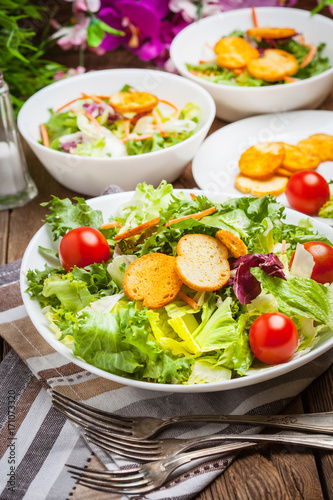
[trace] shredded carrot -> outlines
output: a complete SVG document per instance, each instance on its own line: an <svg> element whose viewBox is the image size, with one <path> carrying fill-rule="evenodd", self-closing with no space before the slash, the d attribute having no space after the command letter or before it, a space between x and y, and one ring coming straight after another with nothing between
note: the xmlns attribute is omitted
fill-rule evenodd
<svg viewBox="0 0 333 500"><path fill-rule="evenodd" d="M243 73L244 71L244 69L242 68L237 68L233 70L236 75L239 75Z"/></svg>
<svg viewBox="0 0 333 500"><path fill-rule="evenodd" d="M124 125L124 135L127 142L128 138L128 137L130 133L130 120L125 120Z"/></svg>
<svg viewBox="0 0 333 500"><path fill-rule="evenodd" d="M181 291L178 294L179 298L186 302L194 309L198 309L198 304L196 302Z"/></svg>
<svg viewBox="0 0 333 500"><path fill-rule="evenodd" d="M161 217L157 217L140 225L133 228L125 232L119 234L114 237L114 240L117 241L131 237L141 233L147 229L158 225Z"/></svg>
<svg viewBox="0 0 333 500"><path fill-rule="evenodd" d="M295 82L296 80L290 76L286 75L283 78L284 81L290 83Z"/></svg>
<svg viewBox="0 0 333 500"><path fill-rule="evenodd" d="M116 221L111 221L113 222L106 223L101 225L100 229L104 229L119 228L123 227L123 226L120 222Z"/></svg>
<svg viewBox="0 0 333 500"><path fill-rule="evenodd" d="M100 104L107 104L98 96L94 95L86 94L82 92L82 95L84 98L88 98L94 101L95 103Z"/></svg>
<svg viewBox="0 0 333 500"><path fill-rule="evenodd" d="M309 49L310 49L308 53L300 65L301 68L303 68L309 64L313 59L316 53L316 49L314 45L308 44Z"/></svg>
<svg viewBox="0 0 333 500"><path fill-rule="evenodd" d="M85 98L81 96L81 97L74 99L73 100L68 102L56 110L55 112L58 113L65 108L69 106L75 102L78 102L76 101L81 100Z"/></svg>
<svg viewBox="0 0 333 500"><path fill-rule="evenodd" d="M305 42L303 37L300 33L298 36L299 43L303 45L305 45Z"/></svg>
<svg viewBox="0 0 333 500"><path fill-rule="evenodd" d="M129 139L130 140L138 141L152 139L153 137L153 135L140 135L142 136L132 137L124 138L121 140L125 143L127 143Z"/></svg>
<svg viewBox="0 0 333 500"><path fill-rule="evenodd" d="M286 240L282 240L281 251L281 255L283 255L285 253L286 249Z"/></svg>
<svg viewBox="0 0 333 500"><path fill-rule="evenodd" d="M70 111L71 111L75 114L82 114L86 116L99 130L102 133L100 124L91 114L87 112L82 110L78 110L74 108L70 107Z"/></svg>
<svg viewBox="0 0 333 500"><path fill-rule="evenodd" d="M153 110L152 113L155 119L157 128L162 136L166 135L165 134L164 128L160 117L156 110Z"/></svg>
<svg viewBox="0 0 333 500"><path fill-rule="evenodd" d="M40 127L41 134L42 138L43 144L45 147L50 148L50 146L48 134L47 130L44 124L41 124Z"/></svg>
<svg viewBox="0 0 333 500"><path fill-rule="evenodd" d="M217 211L217 207L215 206L201 212L180 217L176 219L170 220L166 225L166 227L168 227L173 224L180 222L184 220L193 218L194 219L199 219L209 215Z"/></svg>
<svg viewBox="0 0 333 500"><path fill-rule="evenodd" d="M252 18L254 27L258 27L258 23L255 9L254 7L251 7L252 13Z"/></svg>
<svg viewBox="0 0 333 500"><path fill-rule="evenodd" d="M178 119L180 114L180 111L178 107L166 100L159 99L158 101L168 105L174 109L175 109L175 113L173 117L174 119Z"/></svg>
<svg viewBox="0 0 333 500"><path fill-rule="evenodd" d="M193 200L197 199L197 197L194 193L190 193L190 195Z"/></svg>
<svg viewBox="0 0 333 500"><path fill-rule="evenodd" d="M205 42L205 46L212 50L213 52L214 50L214 48L207 42Z"/></svg>

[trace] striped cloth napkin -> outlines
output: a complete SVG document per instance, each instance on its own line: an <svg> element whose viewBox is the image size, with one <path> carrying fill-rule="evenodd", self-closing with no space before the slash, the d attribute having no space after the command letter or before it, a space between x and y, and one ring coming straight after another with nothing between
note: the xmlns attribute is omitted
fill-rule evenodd
<svg viewBox="0 0 333 500"><path fill-rule="evenodd" d="M55 388L67 395L102 409L128 416L146 415L160 417L188 414L211 414L278 413L289 402L329 367L332 362L333 349L305 366L275 380L231 391L199 394L179 394L141 390L121 385L99 377L73 364L56 352L38 333L28 317L22 302L18 281L20 265L19 261L0 267L0 334L13 348L0 365L0 498L7 500L82 499L89 500L120 499L119 495L103 494L76 484L65 468L65 463L102 469L116 469L130 466L131 462L89 446L82 436L81 429L58 413L51 406L50 388ZM178 471L165 486L148 494L144 498L155 500L189 499L196 495L228 467L234 457L229 455L208 461L197 461ZM248 432L248 426L214 425L175 427L165 431L164 436L185 438L219 432Z"/></svg>

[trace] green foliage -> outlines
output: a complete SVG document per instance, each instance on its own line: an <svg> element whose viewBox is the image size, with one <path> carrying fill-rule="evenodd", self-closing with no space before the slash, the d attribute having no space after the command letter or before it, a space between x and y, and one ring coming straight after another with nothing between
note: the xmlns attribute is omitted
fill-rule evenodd
<svg viewBox="0 0 333 500"><path fill-rule="evenodd" d="M5 80L10 88L11 96L15 112L17 113L27 98L45 86L53 82L53 77L57 72L65 69L62 65L43 59L43 57L50 46L51 42L45 39L47 32L47 26L41 41L36 41L36 30L43 24L45 9L40 6L34 5L28 0L2 0L0 15L0 67L4 75Z"/></svg>

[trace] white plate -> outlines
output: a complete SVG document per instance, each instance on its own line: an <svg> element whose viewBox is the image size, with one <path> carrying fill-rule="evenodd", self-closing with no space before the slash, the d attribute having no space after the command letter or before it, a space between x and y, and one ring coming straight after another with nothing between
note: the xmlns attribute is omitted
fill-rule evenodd
<svg viewBox="0 0 333 500"><path fill-rule="evenodd" d="M39 304L36 300L31 300L29 296L25 291L27 287L26 274L29 269L44 269L45 260L38 250L38 246L49 248L57 250L57 244L53 241L50 228L44 225L34 236L28 246L23 257L21 268L20 283L23 300L29 316L35 327L42 336L53 348L75 364L97 375L113 381L138 388L159 391L190 393L209 392L233 389L259 383L289 372L311 361L333 347L333 337L321 345L317 345L312 351L302 357L249 376L211 384L185 385L159 384L133 380L114 375L91 365L75 357L70 349L57 340L48 327L49 323L47 319L41 311ZM118 206L123 203L129 201L134 192L125 192L91 199L87 202L92 208L101 210L105 221L112 215L116 215ZM333 241L333 229L322 223L314 221L316 229ZM288 208L287 213L287 222L295 224L304 216ZM224 201L231 195L224 193L215 193L214 201ZM183 190L187 195L194 190ZM174 190L175 194L181 190Z"/></svg>
<svg viewBox="0 0 333 500"><path fill-rule="evenodd" d="M243 195L235 187L236 176L240 173L238 165L239 159L242 153L251 146L259 142L272 141L281 141L295 145L300 141L314 134L323 133L333 135L333 112L322 110L309 110L263 115L247 118L223 127L208 137L201 146L193 159L192 168L194 179L200 188L211 193L220 192L229 192L234 195ZM316 171L322 175L327 181L333 179L333 162L329 161L320 164ZM283 194L276 198L289 208L287 197ZM333 224L333 219L315 218L328 224Z"/></svg>

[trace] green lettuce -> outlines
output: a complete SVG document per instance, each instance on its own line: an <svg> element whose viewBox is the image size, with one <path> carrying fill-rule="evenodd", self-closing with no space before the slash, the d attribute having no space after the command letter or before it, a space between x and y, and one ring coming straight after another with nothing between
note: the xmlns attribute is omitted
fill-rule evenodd
<svg viewBox="0 0 333 500"><path fill-rule="evenodd" d="M287 280L288 281L270 276L258 268L252 268L251 272L261 284L263 291L274 295L278 303L279 311L289 316L297 316L311 319L321 324L326 325L333 330L333 285L326 286L316 282L315 280L293 277Z"/></svg>
<svg viewBox="0 0 333 500"><path fill-rule="evenodd" d="M41 206L49 206L51 214L46 215L46 222L50 225L53 235L53 239L56 240L65 235L67 231L83 226L89 226L98 229L103 223L102 211L92 209L83 198L76 197L72 198L77 202L75 204L68 198L62 200L55 196L52 196L52 201L41 203Z"/></svg>
<svg viewBox="0 0 333 500"><path fill-rule="evenodd" d="M231 305L232 300L230 297L225 300L211 316L204 326L198 333L194 332L194 339L204 353L205 352L226 348L231 343L237 340L237 322L232 318Z"/></svg>
<svg viewBox="0 0 333 500"><path fill-rule="evenodd" d="M73 280L71 275L51 275L50 277L45 279L42 293L45 298L55 296L59 301L61 307L69 310L75 312L79 311L90 304L95 298L90 293L86 284L86 283L77 280Z"/></svg>
<svg viewBox="0 0 333 500"><path fill-rule="evenodd" d="M107 313L86 312L82 313L79 323L73 332L74 341L73 348L74 354L80 357L92 365L115 374L140 380L146 379L161 383L169 383L186 381L190 374L190 367L193 361L191 358L174 358L159 347L155 341L149 338L150 332L149 321L145 310L138 310L133 303L129 303L127 308L121 308L115 313Z"/></svg>

